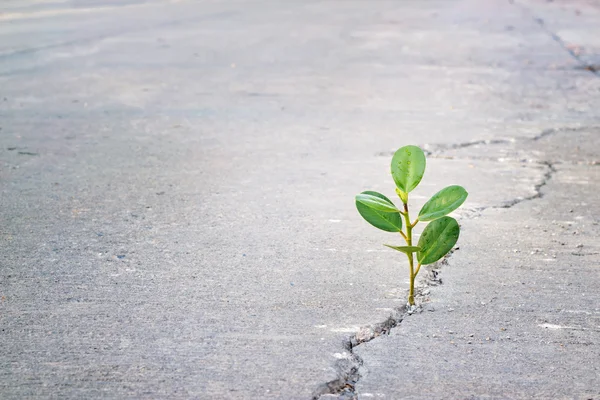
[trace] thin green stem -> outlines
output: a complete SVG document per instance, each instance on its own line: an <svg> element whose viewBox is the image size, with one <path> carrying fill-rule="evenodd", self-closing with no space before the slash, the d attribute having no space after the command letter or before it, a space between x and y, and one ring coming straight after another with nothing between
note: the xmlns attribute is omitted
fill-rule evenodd
<svg viewBox="0 0 600 400"><path fill-rule="evenodd" d="M410 253L410 255L408 255L409 260L410 272L410 286L409 293L408 302L411 306L415 305L414 296L414 281L415 279L414 268L413 253Z"/></svg>
<svg viewBox="0 0 600 400"><path fill-rule="evenodd" d="M411 306L415 304L414 299L414 281L416 275L414 271L414 257L412 252L406 254L409 261L410 275L410 285L408 301ZM406 242L408 246L412 246L412 230L414 225L410 223L410 219L408 206L407 201L404 205L404 214L406 225Z"/></svg>

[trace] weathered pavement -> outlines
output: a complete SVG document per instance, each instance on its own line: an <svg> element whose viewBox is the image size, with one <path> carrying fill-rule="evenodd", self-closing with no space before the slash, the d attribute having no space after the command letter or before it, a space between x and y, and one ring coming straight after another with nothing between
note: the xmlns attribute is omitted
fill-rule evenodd
<svg viewBox="0 0 600 400"><path fill-rule="evenodd" d="M600 78L597 73L600 9L595 2L513 1L247 2L4 2L0 13L0 398L266 398L307 399L313 396L373 398L599 398L600 294L599 246ZM416 207L444 184L463 184L471 194L459 217L462 227L459 248L437 271L444 284L423 288L423 312L407 316L402 311L407 285L403 258L380 245L395 239L366 225L354 210L353 195L368 188L393 195L393 183L387 172L392 150L412 142L431 152L425 179L415 194ZM342 341L370 339L376 333L363 327L387 321L396 328L351 349Z"/></svg>

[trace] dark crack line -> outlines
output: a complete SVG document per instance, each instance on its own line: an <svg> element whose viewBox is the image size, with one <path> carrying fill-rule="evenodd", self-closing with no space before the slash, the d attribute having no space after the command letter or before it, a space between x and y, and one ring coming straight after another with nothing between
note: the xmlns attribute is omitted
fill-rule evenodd
<svg viewBox="0 0 600 400"><path fill-rule="evenodd" d="M469 214L462 216L466 219L473 219L477 218L485 211L489 209L508 209L524 202L542 198L544 194L541 188L545 187L557 171L555 167L555 163L550 161L541 161L534 164L545 165L547 169L539 183L534 186L534 191L535 193L530 196L516 198L503 203L499 205L493 205L489 206L472 208Z"/></svg>
<svg viewBox="0 0 600 400"><path fill-rule="evenodd" d="M588 165L595 166L600 165L600 161L589 161L585 162L579 161L551 160L553 161L541 161L529 158L523 154L519 154L518 148L515 148L516 153L502 157L471 155L448 155L444 153L452 149L469 147L474 145L485 144L512 144L516 145L537 142L553 135L568 132L574 133L586 130L595 130L600 129L600 126L594 125L588 126L553 128L545 129L535 136L528 138L515 138L503 140L479 140L470 142L466 142L450 146L446 145L431 145L431 144L423 146L431 148L425 152L429 158L455 160L474 160L505 163L509 162L525 164L530 164L532 163L545 165L552 164L552 168L557 165L561 164L580 165ZM528 149L522 148L523 153L527 153ZM382 153L378 153L377 156Z"/></svg>
<svg viewBox="0 0 600 400"><path fill-rule="evenodd" d="M508 139L500 139L484 140L479 140L459 143L457 144L426 144L422 146L424 153L428 156L436 153L440 153L446 151L460 149L479 145L502 144L508 144L512 141ZM382 151L375 154L375 156L384 156L386 157L394 155L395 151Z"/></svg>
<svg viewBox="0 0 600 400"><path fill-rule="evenodd" d="M572 49L564 42L562 38L555 33L550 30L543 19L536 16L532 10L520 4L516 4L514 0L509 0L509 3L519 7L530 15L532 19L536 24L540 26L542 30L546 33L564 50L579 64L579 68L590 72L596 76L600 76L600 68L595 65L591 65L584 60Z"/></svg>
<svg viewBox="0 0 600 400"><path fill-rule="evenodd" d="M530 141L538 141L548 136L559 133L565 131L567 131L576 130L572 128L551 128L549 129L543 130L541 133L531 138Z"/></svg>
<svg viewBox="0 0 600 400"><path fill-rule="evenodd" d="M400 307L394 309L391 315L384 321L376 324L363 327L355 334L346 339L343 343L344 348L349 355L337 361L335 367L337 371L337 378L326 383L320 386L314 391L312 399L317 400L322 396L331 394L338 395L338 399L351 400L357 399L355 387L361 376L360 369L363 364L362 358L355 353L354 349L363 343L366 343L382 335L388 335L392 329L400 324L407 315L408 311L406 307Z"/></svg>
<svg viewBox="0 0 600 400"><path fill-rule="evenodd" d="M426 155L431 155L437 153L442 153L446 151L466 148L479 145L513 144L515 143L536 142L550 136L565 132L577 132L582 130L595 129L600 129L600 126L592 125L593 126L565 127L544 129L538 134L532 137L502 139L478 140L448 145L425 145L424 148L432 148L426 152L430 153Z"/></svg>
<svg viewBox="0 0 600 400"><path fill-rule="evenodd" d="M600 129L600 126L594 125L589 126L565 127L544 129L538 134L532 137L521 137L501 139L482 139L454 144L423 144L421 147L426 155L437 158L444 158L453 159L453 156L444 156L443 153L448 151L483 145L511 144L531 142L536 142L550 136L565 132L576 132L586 130ZM393 156L396 151L380 151L375 154L376 157L386 157ZM463 157L467 159L485 159L493 161L499 161L491 157Z"/></svg>
<svg viewBox="0 0 600 400"><path fill-rule="evenodd" d="M338 360L335 365L337 372L337 378L321 385L313 392L312 400L318 400L325 395L337 395L338 400L357 400L356 385L361 377L360 369L363 365L363 359L353 351L358 346L371 341L382 335L387 335L407 317L412 314L423 311L422 303L425 303L426 289L430 287L439 285L443 282L440 277L439 268L429 267L428 272L425 279L420 280L415 290L415 299L418 306L404 306L395 308L387 319L376 324L364 326L356 333L344 340L342 348L347 352L347 356ZM447 265L449 257L457 248L448 253L439 263L431 265Z"/></svg>
<svg viewBox="0 0 600 400"><path fill-rule="evenodd" d="M491 206L485 208L502 208L506 209L511 208L523 202L538 199L543 197L542 188L547 185L549 181L553 178L554 173L557 171L553 163L549 161L543 161L536 164L541 164L547 166L547 171L543 176L541 182L535 185L534 188L535 194L525 197L521 198L517 198L498 206Z"/></svg>

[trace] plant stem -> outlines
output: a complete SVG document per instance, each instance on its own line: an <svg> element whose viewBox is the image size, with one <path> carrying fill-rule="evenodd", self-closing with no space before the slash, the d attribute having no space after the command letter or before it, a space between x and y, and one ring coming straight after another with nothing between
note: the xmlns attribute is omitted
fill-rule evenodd
<svg viewBox="0 0 600 400"><path fill-rule="evenodd" d="M416 275L414 271L414 257L412 252L406 254L409 260L410 274L410 285L408 301L409 305L415 305L414 298L414 282ZM406 203L404 203L404 215L406 223L406 237L405 239L408 246L412 246L412 230L414 226L410 221L409 211L407 202L408 202L408 198ZM418 220L418 218L415 222L415 225Z"/></svg>

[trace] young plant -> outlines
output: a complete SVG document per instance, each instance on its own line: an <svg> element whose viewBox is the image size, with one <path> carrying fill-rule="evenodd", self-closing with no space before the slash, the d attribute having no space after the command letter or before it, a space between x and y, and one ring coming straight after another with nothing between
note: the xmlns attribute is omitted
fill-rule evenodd
<svg viewBox="0 0 600 400"><path fill-rule="evenodd" d="M435 194L425 204L420 211L417 218L411 223L408 204L409 194L420 182L424 174L426 163L425 155L419 147L410 145L398 149L392 158L391 169L392 176L396 185L396 192L403 204L403 208L399 209L385 195L371 191L365 191L356 196L356 207L363 218L372 225L382 230L389 232L399 233L406 242L406 246L384 245L406 254L409 262L410 282L408 301L409 305L414 305L414 285L415 279L422 265L432 264L440 259L449 252L458 240L460 230L457 221L453 218L446 215L457 209L466 199L468 194L463 187L455 185L446 187ZM413 246L413 230L418 222L429 222L421 234L417 245ZM416 253L417 265L415 269L414 253ZM405 226L403 231L403 218Z"/></svg>

